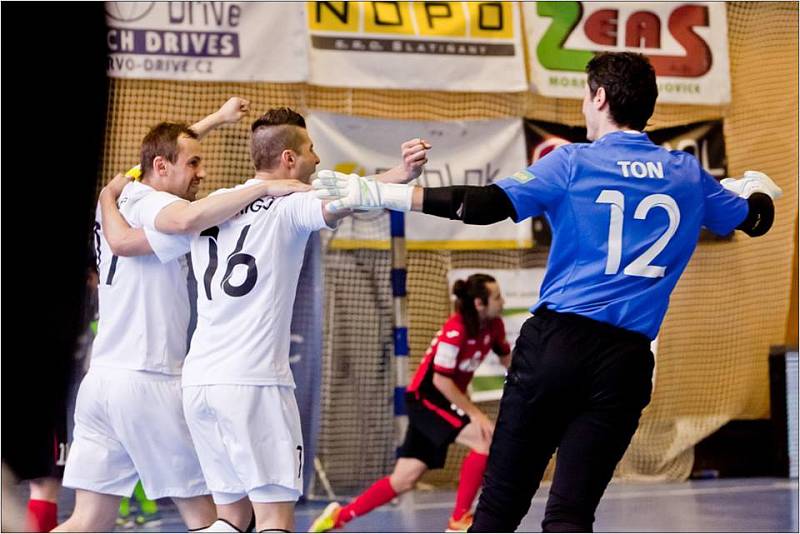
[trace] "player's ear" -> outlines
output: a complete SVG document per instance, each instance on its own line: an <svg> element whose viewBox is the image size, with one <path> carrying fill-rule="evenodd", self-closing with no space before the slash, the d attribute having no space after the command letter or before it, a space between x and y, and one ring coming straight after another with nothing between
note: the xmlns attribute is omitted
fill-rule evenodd
<svg viewBox="0 0 800 534"><path fill-rule="evenodd" d="M285 149L281 154L281 159L284 164L289 168L293 168L296 163L296 155L293 150L289 149Z"/></svg>
<svg viewBox="0 0 800 534"><path fill-rule="evenodd" d="M592 101L596 109L600 110L604 107L607 102L607 96L604 89L601 85L597 90L595 94L592 98Z"/></svg>
<svg viewBox="0 0 800 534"><path fill-rule="evenodd" d="M168 168L167 165L168 161L164 157L159 155L154 157L152 166L155 174L162 176L166 176Z"/></svg>

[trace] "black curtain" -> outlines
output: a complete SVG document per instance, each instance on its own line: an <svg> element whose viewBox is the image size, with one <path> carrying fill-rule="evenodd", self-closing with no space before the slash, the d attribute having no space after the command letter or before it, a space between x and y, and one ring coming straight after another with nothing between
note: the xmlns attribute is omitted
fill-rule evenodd
<svg viewBox="0 0 800 534"><path fill-rule="evenodd" d="M89 253L89 240L102 147L108 90L105 72L105 26L104 3L3 2L2 7L2 142L1 183L2 212L0 242L2 246L2 343L0 347L2 370L2 458L21 479L47 475L42 472L53 459L53 424L62 415L81 320Z"/></svg>

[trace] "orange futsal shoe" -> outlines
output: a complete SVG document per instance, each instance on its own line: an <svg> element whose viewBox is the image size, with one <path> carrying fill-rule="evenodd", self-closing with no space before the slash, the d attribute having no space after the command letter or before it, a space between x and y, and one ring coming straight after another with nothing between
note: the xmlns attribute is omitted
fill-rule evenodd
<svg viewBox="0 0 800 534"><path fill-rule="evenodd" d="M447 532L466 532L473 523L473 514L470 512L466 512L458 521L450 517L446 531Z"/></svg>

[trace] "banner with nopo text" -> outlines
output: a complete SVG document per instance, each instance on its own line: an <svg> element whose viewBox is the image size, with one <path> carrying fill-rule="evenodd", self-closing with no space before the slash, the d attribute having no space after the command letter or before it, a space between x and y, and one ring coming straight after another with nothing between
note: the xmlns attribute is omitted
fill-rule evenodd
<svg viewBox="0 0 800 534"><path fill-rule="evenodd" d="M464 1L400 2L306 2L309 35L310 83L323 86L386 89L422 89L452 91L503 92L527 90L518 2L468 2Z"/></svg>

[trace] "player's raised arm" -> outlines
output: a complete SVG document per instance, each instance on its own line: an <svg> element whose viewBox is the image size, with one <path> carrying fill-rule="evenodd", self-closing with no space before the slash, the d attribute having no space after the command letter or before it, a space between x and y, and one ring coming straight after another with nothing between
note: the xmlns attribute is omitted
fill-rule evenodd
<svg viewBox="0 0 800 534"><path fill-rule="evenodd" d="M248 113L250 104L248 100L238 97L232 97L225 102L218 110L202 119L190 127L197 135L200 140L211 131L216 128L222 125L235 123L242 119Z"/></svg>
<svg viewBox="0 0 800 534"><path fill-rule="evenodd" d="M423 171L424 165L428 162L427 151L433 147L429 142L421 138L415 138L402 143L401 148L402 162L395 167L376 176L375 179L380 182L387 183L405 184L419 177Z"/></svg>

